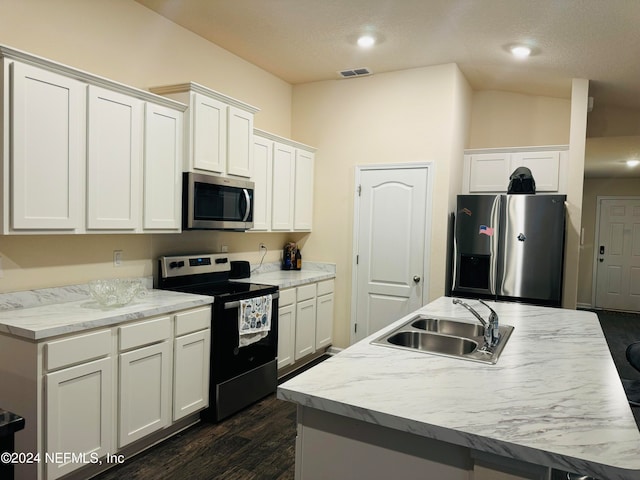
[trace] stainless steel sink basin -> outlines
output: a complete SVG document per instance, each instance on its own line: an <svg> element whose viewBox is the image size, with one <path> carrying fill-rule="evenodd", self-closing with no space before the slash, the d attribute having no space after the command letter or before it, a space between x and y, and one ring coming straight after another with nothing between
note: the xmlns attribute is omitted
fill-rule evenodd
<svg viewBox="0 0 640 480"><path fill-rule="evenodd" d="M460 336L468 338L483 336L484 332L483 326L479 324L466 323L444 319L428 317L421 317L417 320L411 322L412 327L423 330L440 333L444 335L449 335Z"/></svg>
<svg viewBox="0 0 640 480"><path fill-rule="evenodd" d="M458 337L442 335L436 335L426 332L406 331L395 333L387 338L388 342L394 345L415 349L427 351L435 351L452 355L462 355L471 353L478 348L478 344L474 341L469 339Z"/></svg>
<svg viewBox="0 0 640 480"><path fill-rule="evenodd" d="M500 342L494 347L486 347L484 339L484 328L481 324L463 322L455 320L418 315L403 324L390 332L383 335L372 341L372 345L377 345L450 357L491 364L496 363L514 328L509 325L499 325Z"/></svg>

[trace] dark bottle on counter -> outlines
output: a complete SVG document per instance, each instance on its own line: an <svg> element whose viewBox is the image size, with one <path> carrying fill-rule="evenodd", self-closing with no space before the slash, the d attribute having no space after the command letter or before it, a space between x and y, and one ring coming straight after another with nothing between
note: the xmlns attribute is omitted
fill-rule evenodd
<svg viewBox="0 0 640 480"><path fill-rule="evenodd" d="M285 270L289 270L292 268L290 251L289 250L285 248L285 250L283 256L283 269Z"/></svg>
<svg viewBox="0 0 640 480"><path fill-rule="evenodd" d="M302 263L302 259L301 252L299 248L296 248L295 259L295 269L297 270L301 270Z"/></svg>

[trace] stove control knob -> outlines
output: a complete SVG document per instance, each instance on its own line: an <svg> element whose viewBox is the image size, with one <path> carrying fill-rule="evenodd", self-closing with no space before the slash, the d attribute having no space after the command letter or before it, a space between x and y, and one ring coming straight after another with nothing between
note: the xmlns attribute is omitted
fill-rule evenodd
<svg viewBox="0 0 640 480"><path fill-rule="evenodd" d="M179 268L184 266L185 265L184 261L174 261L169 264L170 269L171 268Z"/></svg>

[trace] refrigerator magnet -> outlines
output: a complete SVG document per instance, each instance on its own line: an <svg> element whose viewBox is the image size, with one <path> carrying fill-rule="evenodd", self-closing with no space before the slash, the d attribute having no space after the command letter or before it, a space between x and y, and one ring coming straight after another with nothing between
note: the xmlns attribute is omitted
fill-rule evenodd
<svg viewBox="0 0 640 480"><path fill-rule="evenodd" d="M479 232L481 235L493 236L494 232L494 229L485 225L480 225Z"/></svg>

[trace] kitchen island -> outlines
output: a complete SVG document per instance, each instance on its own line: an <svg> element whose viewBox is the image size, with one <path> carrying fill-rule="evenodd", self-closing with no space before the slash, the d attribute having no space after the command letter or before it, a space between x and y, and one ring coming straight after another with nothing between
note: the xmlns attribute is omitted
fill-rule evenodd
<svg viewBox="0 0 640 480"><path fill-rule="evenodd" d="M593 476L602 480L640 479L640 436L596 315L590 312L540 307L511 303L489 302L499 315L501 323L515 326L514 330L497 363L492 365L375 345L370 342L410 319L415 312L283 384L278 388L278 398L298 403L298 433L296 447L296 478L390 478L485 479L548 478L551 468ZM453 304L451 298L442 297L422 308L417 312L474 323L476 319L465 309ZM487 310L476 302L470 301L483 316Z"/></svg>

